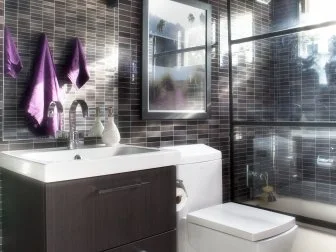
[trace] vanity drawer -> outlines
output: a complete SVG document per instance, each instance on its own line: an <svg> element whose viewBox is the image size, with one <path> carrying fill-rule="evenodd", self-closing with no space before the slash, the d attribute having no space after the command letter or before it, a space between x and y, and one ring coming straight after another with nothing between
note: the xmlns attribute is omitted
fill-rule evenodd
<svg viewBox="0 0 336 252"><path fill-rule="evenodd" d="M95 207L95 238L98 251L102 251L134 241L171 230L176 227L176 213L174 201L175 199L175 168L168 167L158 169L118 175L118 177L107 179L103 177L96 181L97 192Z"/></svg>
<svg viewBox="0 0 336 252"><path fill-rule="evenodd" d="M176 225L175 193L176 181L176 168L172 166L140 171L98 177L50 184L47 185L46 193L47 233L47 242L48 252L72 252L76 251L87 252L100 252L175 229Z"/></svg>
<svg viewBox="0 0 336 252"><path fill-rule="evenodd" d="M105 251L108 252L176 252L176 231L171 231L166 233L159 235L146 239L126 245L115 249Z"/></svg>

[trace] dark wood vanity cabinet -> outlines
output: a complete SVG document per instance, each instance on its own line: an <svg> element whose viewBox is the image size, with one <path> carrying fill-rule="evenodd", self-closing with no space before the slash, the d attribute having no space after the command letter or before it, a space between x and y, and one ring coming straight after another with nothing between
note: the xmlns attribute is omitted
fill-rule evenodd
<svg viewBox="0 0 336 252"><path fill-rule="evenodd" d="M176 252L176 215L175 204L176 182L176 172L175 167L163 167L154 169L60 182L52 183L42 183L16 174L3 169L3 214L4 252L16 252L20 251L31 252L99 252L103 251L114 252Z"/></svg>
<svg viewBox="0 0 336 252"><path fill-rule="evenodd" d="M176 235L175 231L171 231L169 232L145 239L144 239L140 241L128 244L114 249L108 250L105 252L169 252L176 251Z"/></svg>

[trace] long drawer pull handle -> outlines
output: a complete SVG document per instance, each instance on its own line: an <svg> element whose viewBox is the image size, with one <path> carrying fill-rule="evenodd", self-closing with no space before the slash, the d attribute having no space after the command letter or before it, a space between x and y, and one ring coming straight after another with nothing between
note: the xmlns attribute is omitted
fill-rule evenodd
<svg viewBox="0 0 336 252"><path fill-rule="evenodd" d="M98 190L98 193L99 195L111 193L119 191L122 191L131 189L138 188L145 185L150 184L150 182L144 182L140 183L124 186L114 188L102 189Z"/></svg>

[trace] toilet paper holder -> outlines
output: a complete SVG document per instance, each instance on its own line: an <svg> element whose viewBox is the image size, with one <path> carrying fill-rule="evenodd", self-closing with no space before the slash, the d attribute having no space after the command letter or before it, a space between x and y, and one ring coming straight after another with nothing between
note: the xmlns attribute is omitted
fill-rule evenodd
<svg viewBox="0 0 336 252"><path fill-rule="evenodd" d="M184 190L187 196L188 196L187 190L186 189L183 183L183 180L177 179L176 182L176 187L179 188L180 188Z"/></svg>
<svg viewBox="0 0 336 252"><path fill-rule="evenodd" d="M176 188L180 188L185 192L187 197L188 197L188 194L183 182L183 180L177 179L176 182ZM178 195L176 197L176 204L179 204L182 200L182 196Z"/></svg>

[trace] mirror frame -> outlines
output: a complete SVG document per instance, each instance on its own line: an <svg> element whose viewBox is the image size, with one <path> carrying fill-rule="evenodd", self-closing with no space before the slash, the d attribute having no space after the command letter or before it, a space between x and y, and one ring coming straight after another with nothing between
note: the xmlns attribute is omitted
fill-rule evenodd
<svg viewBox="0 0 336 252"><path fill-rule="evenodd" d="M211 105L211 41L211 23L212 9L210 4L204 3L197 0L165 0L168 1L172 1L191 6L200 9L205 10L206 14L205 23L206 28L205 55L205 75L206 84L204 88L204 94L205 110L195 110L195 112L188 110L183 110L174 112L162 110L152 111L149 110L149 81L148 72L149 50L148 46L149 40L149 0L143 0L143 20L142 35L143 39L142 43L142 119L147 120L152 120L161 119L165 120L184 119L205 119L209 117Z"/></svg>

